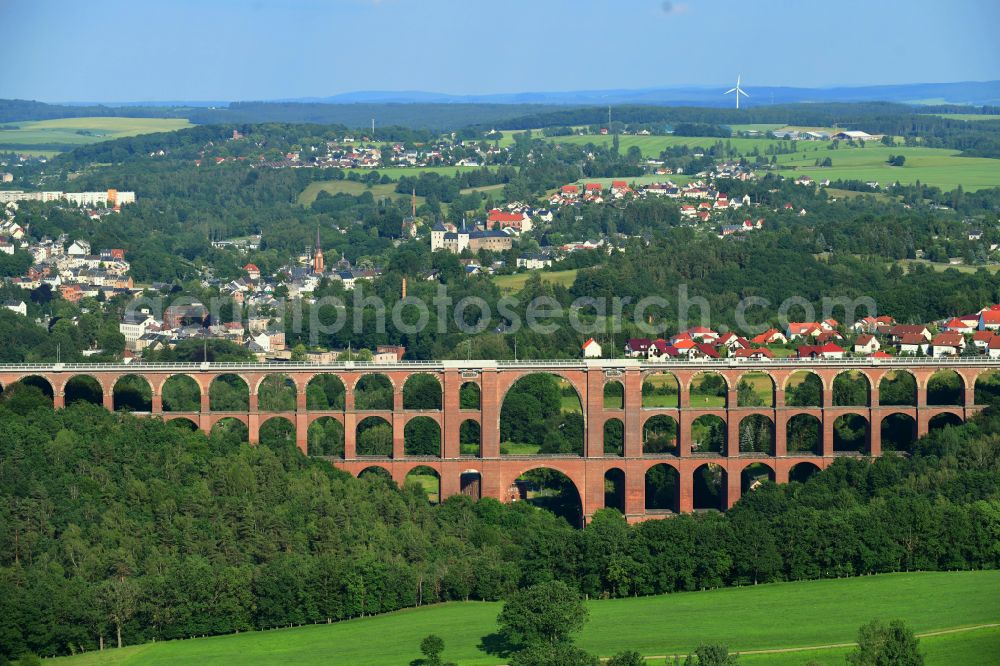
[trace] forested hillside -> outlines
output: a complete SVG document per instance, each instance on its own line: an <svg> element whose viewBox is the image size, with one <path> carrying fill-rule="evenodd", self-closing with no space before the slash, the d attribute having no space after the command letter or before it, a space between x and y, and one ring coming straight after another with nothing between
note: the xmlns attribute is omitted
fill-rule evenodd
<svg viewBox="0 0 1000 666"><path fill-rule="evenodd" d="M100 641L126 643L349 618L449 599L499 599L516 588L551 579L563 580L591 597L639 595L768 581L818 578L904 570L1000 567L1000 415L991 409L967 425L934 432L916 445L913 456L839 461L804 484L764 485L726 514L686 515L629 527L616 511L600 512L585 530L577 531L557 517L523 503L508 505L456 497L431 507L419 486L399 489L377 477L358 480L337 472L327 462L303 458L291 443L250 448L220 432L210 437L155 420L134 418L81 404L53 413L29 387L4 393L0 416L0 657L32 651L45 655L95 649Z"/></svg>

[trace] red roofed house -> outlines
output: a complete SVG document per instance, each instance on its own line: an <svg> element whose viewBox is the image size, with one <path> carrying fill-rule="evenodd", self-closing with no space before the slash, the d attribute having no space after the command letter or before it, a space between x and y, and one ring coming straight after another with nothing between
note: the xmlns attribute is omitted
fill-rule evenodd
<svg viewBox="0 0 1000 666"><path fill-rule="evenodd" d="M713 330L702 326L696 326L688 329L675 337L680 337L685 334L695 340L705 342L714 342L719 339L719 334Z"/></svg>
<svg viewBox="0 0 1000 666"><path fill-rule="evenodd" d="M799 347L796 355L800 358L813 358L836 359L843 358L846 352L843 348L831 342L823 345L804 345Z"/></svg>
<svg viewBox="0 0 1000 666"><path fill-rule="evenodd" d="M896 325L889 330L888 335L893 341L900 342L904 336L911 335L919 335L929 342L932 336L928 328L922 325Z"/></svg>
<svg viewBox="0 0 1000 666"><path fill-rule="evenodd" d="M703 358L719 358L719 355L715 348L709 344L705 343L696 343L693 348L688 351L688 355L690 359Z"/></svg>
<svg viewBox="0 0 1000 666"><path fill-rule="evenodd" d="M871 334L865 334L861 335L856 339L852 350L856 353L872 354L880 349L881 346L878 340Z"/></svg>
<svg viewBox="0 0 1000 666"><path fill-rule="evenodd" d="M629 186L627 182L623 180L614 180L611 185L611 189L612 193L626 193L631 191Z"/></svg>
<svg viewBox="0 0 1000 666"><path fill-rule="evenodd" d="M894 322L893 318L887 315L877 317L867 316L854 323L851 327L856 331L863 331L869 333L874 333L880 325L891 326Z"/></svg>
<svg viewBox="0 0 1000 666"><path fill-rule="evenodd" d="M990 341L987 347L987 353L990 359L1000 358L1000 336L994 336Z"/></svg>
<svg viewBox="0 0 1000 666"><path fill-rule="evenodd" d="M751 339L752 343L757 345L766 344L786 344L788 340L786 336L779 330L772 328Z"/></svg>
<svg viewBox="0 0 1000 666"><path fill-rule="evenodd" d="M996 310L991 310L980 313L978 325L979 330L987 330L985 329L995 330L1000 329L1000 311Z"/></svg>
<svg viewBox="0 0 1000 666"><path fill-rule="evenodd" d="M818 336L824 329L819 322L789 322L787 327L786 334L788 340L794 340L800 338Z"/></svg>
<svg viewBox="0 0 1000 666"><path fill-rule="evenodd" d="M968 323L958 318L954 318L944 324L942 328L945 331L963 333L971 333L977 325Z"/></svg>
<svg viewBox="0 0 1000 666"><path fill-rule="evenodd" d="M531 220L529 216L523 213L510 213L494 208L489 212L486 223L486 228L490 230L497 228L501 229L512 228L518 231L530 231L532 227Z"/></svg>
<svg viewBox="0 0 1000 666"><path fill-rule="evenodd" d="M675 349L676 349L680 352L688 353L696 347L698 343L688 337L683 338L675 338L672 343Z"/></svg>
<svg viewBox="0 0 1000 666"><path fill-rule="evenodd" d="M755 360L759 360L765 358L770 359L774 358L773 352L766 348L739 348L733 352L732 357L737 358L746 358Z"/></svg>
<svg viewBox="0 0 1000 666"><path fill-rule="evenodd" d="M676 358L680 353L678 349L663 339L659 338L651 343L648 352L649 359L656 360L662 358Z"/></svg>
<svg viewBox="0 0 1000 666"><path fill-rule="evenodd" d="M879 350L870 355L870 358L892 358L892 355L885 351Z"/></svg>
<svg viewBox="0 0 1000 666"><path fill-rule="evenodd" d="M562 196L570 198L576 198L579 194L579 189L577 185L565 185L561 187Z"/></svg>
<svg viewBox="0 0 1000 666"><path fill-rule="evenodd" d="M717 344L727 347L731 352L738 349L748 349L751 345L746 339L738 336L731 332L727 332L718 339Z"/></svg>
<svg viewBox="0 0 1000 666"><path fill-rule="evenodd" d="M927 338L917 333L908 333L899 338L898 348L900 353L910 353L914 354L921 353L927 354L930 347Z"/></svg>
<svg viewBox="0 0 1000 666"><path fill-rule="evenodd" d="M602 350L600 344L596 342L593 338L589 338L582 346L583 358L600 358L602 355Z"/></svg>
<svg viewBox="0 0 1000 666"><path fill-rule="evenodd" d="M974 329L978 327L979 319L979 311L978 313L957 316L957 318L966 324Z"/></svg>
<svg viewBox="0 0 1000 666"><path fill-rule="evenodd" d="M961 332L945 332L937 334L933 339L931 345L931 355L935 357L944 357L959 355L965 347L965 340Z"/></svg>
<svg viewBox="0 0 1000 666"><path fill-rule="evenodd" d="M625 357L637 357L646 356L650 345L650 340L643 338L635 338L627 340L624 350Z"/></svg>
<svg viewBox="0 0 1000 666"><path fill-rule="evenodd" d="M815 337L815 344L822 344L834 340L841 340L844 338L836 330L825 330Z"/></svg>
<svg viewBox="0 0 1000 666"><path fill-rule="evenodd" d="M988 347L991 340L996 336L995 332L988 330L978 331L973 333L972 339L973 343L980 352L985 351Z"/></svg>
<svg viewBox="0 0 1000 666"><path fill-rule="evenodd" d="M254 263L249 263L243 267L247 273L250 279L255 281L260 279L260 270Z"/></svg>
<svg viewBox="0 0 1000 666"><path fill-rule="evenodd" d="M586 193L601 193L603 190L603 186L599 183L586 183L585 188Z"/></svg>

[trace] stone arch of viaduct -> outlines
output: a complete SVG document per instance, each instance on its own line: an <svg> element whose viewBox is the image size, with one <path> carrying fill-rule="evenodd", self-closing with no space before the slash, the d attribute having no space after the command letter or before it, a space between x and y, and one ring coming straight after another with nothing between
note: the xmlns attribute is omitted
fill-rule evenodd
<svg viewBox="0 0 1000 666"><path fill-rule="evenodd" d="M834 423L843 415L854 414L866 420L867 430L866 454L872 456L882 455L881 424L885 418L898 413L913 419L916 437L927 433L933 418L946 414L963 421L983 407L975 402L976 380L985 372L1000 371L1000 362L987 359L912 359L876 360L837 360L709 361L697 362L647 363L634 360L497 362L481 361L322 365L290 364L0 365L0 388L29 377L40 377L50 385L55 408L64 407L67 385L74 377L89 376L99 384L105 408L115 408L115 384L125 375L137 375L147 381L152 395L150 415L164 419L187 418L207 433L222 418L235 418L247 425L250 443L258 443L262 423L277 416L294 424L297 447L308 454L308 428L315 420L329 416L344 425L344 456L331 462L354 475L373 467L383 468L399 483L417 466L429 466L439 475L442 497L463 492L462 475L478 474L475 494L509 501L512 482L528 469L549 468L563 472L577 487L586 517L605 506L605 475L613 470L624 475L624 507L629 520L641 520L652 514L645 509L645 475L652 466L666 462L679 474L678 510L693 510L694 474L708 462L725 470L724 504L730 506L739 499L741 474L749 465L764 464L777 482L786 482L793 467L804 462L823 468L840 456L865 454L834 452ZM585 425L583 456L507 456L500 453L500 414L504 396L519 379L537 372L562 376L574 388L581 401ZM366 457L357 455L357 425L370 415L384 419L392 428L392 455L384 457ZM416 417L430 417L440 428L441 444L439 456L407 456L404 445L406 424ZM223 375L234 375L246 382L249 409L234 411L212 411L210 399L211 383ZM800 414L812 415L821 423L821 451L813 454L788 451L786 433L789 420ZM642 444L645 422L658 415L670 416L677 425L677 447L673 454L644 454ZM745 417L756 414L769 418L773 428L773 454L740 452L739 427ZM441 409L404 409L405 381L418 373L436 377L441 389ZM720 417L727 432L725 450L709 454L691 450L692 424L706 414ZM383 374L392 386L392 409L357 409L354 391L363 376ZM198 411L164 411L163 392L165 381L178 376L191 377L201 393ZM344 409L308 409L308 383L319 375L335 375L344 385ZM272 375L284 375L295 390L295 410L261 411L258 392L263 380ZM916 395L912 405L881 405L880 382L888 373L907 371L915 377ZM676 379L678 390L676 406L643 408L643 380L657 373L668 373ZM790 378L803 370L817 375L822 386L820 405L787 406L784 395ZM834 404L834 381L839 374L856 370L868 383L867 405L839 406ZM765 374L773 381L771 405L739 407L737 386L748 373ZM725 381L723 406L693 406L691 396L696 376L706 372L718 373ZM951 405L928 405L928 381L942 370L954 371L961 379L960 398ZM604 423L617 418L624 428L624 455L604 454ZM467 419L480 424L480 455L462 455L460 445L460 427ZM463 385L472 383L479 387L479 408L461 408L460 395ZM604 387L608 382L619 382L623 388L623 403L606 407Z"/></svg>

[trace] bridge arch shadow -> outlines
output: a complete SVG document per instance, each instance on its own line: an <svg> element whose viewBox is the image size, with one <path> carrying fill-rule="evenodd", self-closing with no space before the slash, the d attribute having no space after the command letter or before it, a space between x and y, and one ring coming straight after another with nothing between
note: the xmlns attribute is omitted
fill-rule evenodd
<svg viewBox="0 0 1000 666"><path fill-rule="evenodd" d="M523 501L538 507L546 509L566 520L571 526L582 527L584 518L582 497L577 485L568 474L552 466L531 466L520 473L512 482L507 491L509 501Z"/></svg>

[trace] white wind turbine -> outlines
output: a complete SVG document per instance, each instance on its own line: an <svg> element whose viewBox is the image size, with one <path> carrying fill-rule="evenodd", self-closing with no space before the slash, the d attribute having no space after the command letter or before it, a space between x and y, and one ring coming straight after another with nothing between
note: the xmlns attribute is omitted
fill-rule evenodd
<svg viewBox="0 0 1000 666"><path fill-rule="evenodd" d="M737 111L740 107L740 96L741 94L749 98L749 94L744 91L740 86L741 79L741 75L738 75L737 83L735 87L725 92L724 94L737 93L735 94L736 104Z"/></svg>

